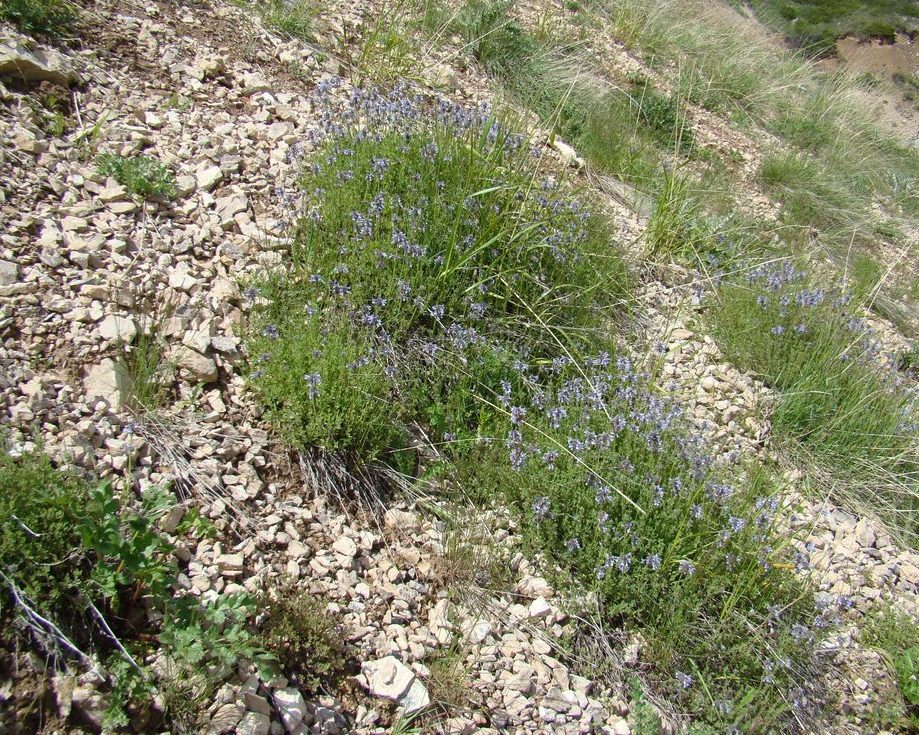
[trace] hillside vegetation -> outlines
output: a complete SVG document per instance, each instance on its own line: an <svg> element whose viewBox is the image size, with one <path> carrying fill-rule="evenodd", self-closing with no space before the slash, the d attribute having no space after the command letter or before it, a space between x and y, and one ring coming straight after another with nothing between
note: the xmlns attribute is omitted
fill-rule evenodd
<svg viewBox="0 0 919 735"><path fill-rule="evenodd" d="M919 8L907 0L842 0L824 1L780 0L780 2L752 2L752 7L765 21L780 29L789 39L792 45L817 55L834 53L836 40L843 37L854 36L863 39L879 39L886 42L893 42L897 33L912 35L919 29Z"/></svg>
<svg viewBox="0 0 919 735"><path fill-rule="evenodd" d="M819 63L840 36L883 38L916 30L911 3L754 3L751 8L684 0L377 0L322 4L304 0L189 0L148 3L0 0L1 64L0 440L0 728L11 732L416 733L910 733L919 728L919 323L916 132L890 129L876 78Z"/></svg>

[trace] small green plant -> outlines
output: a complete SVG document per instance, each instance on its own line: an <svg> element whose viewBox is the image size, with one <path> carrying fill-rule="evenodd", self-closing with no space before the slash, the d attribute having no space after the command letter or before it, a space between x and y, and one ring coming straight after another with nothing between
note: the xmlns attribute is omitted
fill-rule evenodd
<svg viewBox="0 0 919 735"><path fill-rule="evenodd" d="M900 708L907 727L911 729L919 728L919 625L913 616L898 611L891 607L883 607L868 616L862 628L862 640L868 645L874 647L882 653L896 678L903 703Z"/></svg>
<svg viewBox="0 0 919 735"><path fill-rule="evenodd" d="M108 117L107 111L101 115L91 127L81 129L75 136L74 143L79 153L80 160L86 161L96 157L103 135L104 127Z"/></svg>
<svg viewBox="0 0 919 735"><path fill-rule="evenodd" d="M100 174L113 178L135 196L144 199L152 198L161 199L169 199L175 196L176 191L174 178L169 169L156 159L142 155L128 157L112 154L104 154L98 157L98 169Z"/></svg>
<svg viewBox="0 0 919 735"><path fill-rule="evenodd" d="M119 653L110 656L106 663L106 668L112 685L109 694L109 701L103 719L104 726L108 728L122 728L130 725L131 713L139 704L149 700L154 692L154 687L146 672L138 670Z"/></svg>
<svg viewBox="0 0 919 735"><path fill-rule="evenodd" d="M197 507L193 507L185 512L181 521L176 528L176 533L180 535L190 535L196 538L215 538L217 535L217 529L213 521L206 517L201 515L200 511Z"/></svg>
<svg viewBox="0 0 919 735"><path fill-rule="evenodd" d="M536 41L526 31L520 23L510 17L509 11L513 4L510 0L467 0L460 10L456 20L457 25L466 41L469 52L489 73L506 78L525 72L530 59L538 48Z"/></svg>
<svg viewBox="0 0 919 735"><path fill-rule="evenodd" d="M198 682L205 696L242 659L250 660L266 672L273 670L274 659L257 643L247 622L254 609L250 598L228 595L205 602L193 597L173 597L177 573L172 557L173 546L156 529L155 520L164 510L168 495L161 492L146 492L138 506L126 507L109 484L94 485L53 467L45 456L27 456L15 459L0 453L0 573L4 606L13 619L11 639L50 655L90 660L81 652L91 647L103 656L111 689L110 705L104 719L110 728L126 724L133 713L148 708L156 677L138 664L155 640L157 651L165 655L185 680ZM147 618L148 611L155 611L159 624Z"/></svg>
<svg viewBox="0 0 919 735"><path fill-rule="evenodd" d="M693 149L694 141L691 129L677 97L661 93L646 79L634 86L630 93L632 102L641 123L647 128L662 147L687 153Z"/></svg>
<svg viewBox="0 0 919 735"><path fill-rule="evenodd" d="M32 120L34 124L48 135L59 138L73 127L73 122L70 118L70 101L52 92L48 92L26 99L32 112Z"/></svg>
<svg viewBox="0 0 919 735"><path fill-rule="evenodd" d="M356 30L354 35L344 34L339 39L340 53L352 69L352 75L358 85L391 85L401 80L420 79L417 61L418 53L409 30L412 21L405 14L407 8L401 3L386 3L371 25Z"/></svg>
<svg viewBox="0 0 919 735"><path fill-rule="evenodd" d="M75 5L68 0L1 0L0 5L0 19L11 22L25 34L41 35L61 38L70 34L78 17Z"/></svg>
<svg viewBox="0 0 919 735"><path fill-rule="evenodd" d="M167 107L181 111L185 111L191 106L192 102L191 98L173 91L173 93L166 99L165 104Z"/></svg>
<svg viewBox="0 0 919 735"><path fill-rule="evenodd" d="M143 593L163 598L174 575L174 568L167 560L171 546L152 524L148 506L139 514L124 512L110 485L105 484L91 490L85 504L86 517L76 525L83 547L95 551L95 558L90 573L90 580L115 611L121 607L123 598L133 605ZM118 560L116 564L111 563L111 559Z"/></svg>
<svg viewBox="0 0 919 735"><path fill-rule="evenodd" d="M661 723L659 715L652 704L648 702L639 679L636 675L630 679L631 711L633 722L632 731L637 735L658 735L661 730Z"/></svg>
<svg viewBox="0 0 919 735"><path fill-rule="evenodd" d="M257 642L247 622L255 610L255 601L245 594L222 595L213 600L203 602L191 597L174 598L169 604L169 614L165 616L159 640L170 652L175 659L194 670L204 667L214 678L224 677L237 663L240 659L252 661L268 672L273 668L275 659Z"/></svg>
<svg viewBox="0 0 919 735"><path fill-rule="evenodd" d="M468 685L469 679L469 672L464 660L463 652L455 647L440 652L434 657L426 662L430 672L430 677L427 684L432 701L448 712L456 710L461 710L468 707L473 693Z"/></svg>
<svg viewBox="0 0 919 735"><path fill-rule="evenodd" d="M330 615L322 598L291 586L281 587L276 596L264 596L259 603L267 616L260 630L264 647L274 654L287 670L296 675L299 686L315 693L350 670L346 651L342 648L341 637L336 619Z"/></svg>

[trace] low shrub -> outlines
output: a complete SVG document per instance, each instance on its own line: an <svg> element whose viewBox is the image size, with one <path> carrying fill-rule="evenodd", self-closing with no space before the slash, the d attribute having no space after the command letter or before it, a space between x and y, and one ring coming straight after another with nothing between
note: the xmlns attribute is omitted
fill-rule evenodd
<svg viewBox="0 0 919 735"><path fill-rule="evenodd" d="M469 111L445 104L427 114L421 102L397 92L387 96L359 92L346 109L329 116L331 137L305 170L302 182L311 201L292 242L292 272L256 283L258 297L247 340L251 362L250 381L267 406L269 419L296 447L319 446L363 463L383 457L396 466L407 442L409 426L420 420L433 434L476 430L480 409L463 388L480 383L496 384L512 354L502 347L503 339L523 345L536 356L554 353L560 341L621 309L626 281L622 260L609 247L606 224L587 204L570 197L552 180L541 180L527 167L528 151L523 137L510 134L484 111ZM369 131L355 123L369 117Z"/></svg>
<svg viewBox="0 0 919 735"><path fill-rule="evenodd" d="M681 150L685 153L691 151L694 145L693 133L677 96L664 94L655 88L649 81L645 80L633 86L630 94L632 104L639 120L664 149Z"/></svg>
<svg viewBox="0 0 919 735"><path fill-rule="evenodd" d="M919 13L914 4L906 0L781 0L775 2L766 2L755 0L751 5L763 19L782 30L793 45L804 50L811 55L819 57L836 55L836 40L848 36L855 36L862 39L880 39L892 43L897 33L911 33L919 29Z"/></svg>
<svg viewBox="0 0 919 735"><path fill-rule="evenodd" d="M101 175L112 177L133 195L143 199L151 198L169 199L175 196L176 191L174 176L159 160L143 155L128 157L112 154L104 154L98 157L98 169Z"/></svg>
<svg viewBox="0 0 919 735"><path fill-rule="evenodd" d="M754 470L736 486L726 483L702 450L679 430L679 410L651 389L648 375L626 357L603 352L577 361L561 359L520 372L500 395L480 399L494 405L505 421L502 438L456 454L457 482L485 503L500 496L518 512L526 538L584 588L598 591L608 626L641 632L648 644L644 673L655 691L701 722L720 727L757 723L756 732L793 729L796 717L806 718L807 706L798 711L790 703L812 697L806 674L814 668L813 647L833 618L832 610L816 611L806 587L786 571L792 557L773 531L778 496L764 472Z"/></svg>
<svg viewBox="0 0 919 735"><path fill-rule="evenodd" d="M318 692L336 679L349 673L353 667L343 644L338 622L329 612L323 599L303 590L297 590L292 584L281 588L276 596L264 596L259 603L265 618L260 628L264 647L273 653L284 668L296 677L299 687L310 692Z"/></svg>

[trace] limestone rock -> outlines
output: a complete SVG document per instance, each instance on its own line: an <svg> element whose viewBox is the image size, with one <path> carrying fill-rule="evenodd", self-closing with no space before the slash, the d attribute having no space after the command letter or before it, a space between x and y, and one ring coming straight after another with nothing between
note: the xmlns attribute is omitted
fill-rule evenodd
<svg viewBox="0 0 919 735"><path fill-rule="evenodd" d="M867 519L862 519L855 525L855 536L858 543L862 548L870 548L874 546L876 541L876 535Z"/></svg>
<svg viewBox="0 0 919 735"><path fill-rule="evenodd" d="M575 149L560 139L556 137L553 142L553 146L557 152L561 155L562 159L566 165L578 168L583 168L585 164L584 160L578 155Z"/></svg>
<svg viewBox="0 0 919 735"><path fill-rule="evenodd" d="M205 383L209 383L217 380L218 376L217 366L214 360L183 344L171 346L168 352L169 359L175 363L178 368L186 372L194 380Z"/></svg>
<svg viewBox="0 0 919 735"><path fill-rule="evenodd" d="M29 49L14 39L3 39L0 43L0 76L28 82L48 81L61 86L67 86L71 83L80 81L79 76L71 67L67 58L59 52L49 49Z"/></svg>
<svg viewBox="0 0 919 735"><path fill-rule="evenodd" d="M6 260L0 260L0 286L9 286L15 284L19 278L19 268L17 264Z"/></svg>
<svg viewBox="0 0 919 735"><path fill-rule="evenodd" d="M209 725L209 732L213 735L222 735L235 729L242 718L244 711L240 705L233 703L229 703L219 706L212 716Z"/></svg>
<svg viewBox="0 0 919 735"><path fill-rule="evenodd" d="M427 706L430 702L430 697L425 686L420 682L412 671L394 656L388 656L381 659L365 662L362 666L362 673L369 691L374 695L398 703L405 714L410 714Z"/></svg>
<svg viewBox="0 0 919 735"><path fill-rule="evenodd" d="M236 731L237 735L269 735L271 723L270 719L267 715L256 712L247 712L237 726Z"/></svg>
<svg viewBox="0 0 919 735"><path fill-rule="evenodd" d="M332 544L332 550L341 555L350 558L357 556L358 552L358 547L352 539L346 536L341 536Z"/></svg>
<svg viewBox="0 0 919 735"><path fill-rule="evenodd" d="M217 166L209 166L197 172L195 178L196 183L198 188L204 191L208 191L221 181L223 177L221 169Z"/></svg>
<svg viewBox="0 0 919 735"><path fill-rule="evenodd" d="M137 328L135 322L130 318L114 315L107 315L99 325L99 331L103 339L111 341L120 341L125 343L129 343L133 341L137 333Z"/></svg>
<svg viewBox="0 0 919 735"><path fill-rule="evenodd" d="M84 387L87 397L105 400L113 411L119 410L127 398L131 389L130 378L122 366L116 364L113 360L106 358L99 364L91 368L84 380Z"/></svg>
<svg viewBox="0 0 919 735"><path fill-rule="evenodd" d="M273 694L274 703L285 727L290 732L300 725L307 713L307 706L303 696L298 689L291 687L276 690Z"/></svg>
<svg viewBox="0 0 919 735"><path fill-rule="evenodd" d="M96 730L101 730L107 707L106 699L100 692L93 687L86 685L80 685L73 689L71 702L72 714L75 718Z"/></svg>

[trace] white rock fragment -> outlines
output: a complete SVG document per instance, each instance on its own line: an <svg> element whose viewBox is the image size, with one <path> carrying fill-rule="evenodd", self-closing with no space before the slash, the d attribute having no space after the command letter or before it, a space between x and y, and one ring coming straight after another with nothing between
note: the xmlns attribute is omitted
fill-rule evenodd
<svg viewBox="0 0 919 735"><path fill-rule="evenodd" d="M120 341L126 343L131 343L134 339L137 333L137 327L133 319L116 315L108 315L103 319L98 328L101 336L105 339L111 341Z"/></svg>
<svg viewBox="0 0 919 735"><path fill-rule="evenodd" d="M87 375L84 379L84 389L88 398L102 399L107 402L110 408L114 411L119 410L128 397L130 390L130 379L123 367L117 364L112 360L106 357L101 363L90 368Z"/></svg>
<svg viewBox="0 0 919 735"><path fill-rule="evenodd" d="M365 662L362 666L362 674L367 689L374 695L397 703L403 713L407 715L422 709L430 704L430 696L425 686L406 665L393 656L388 656L381 659Z"/></svg>
<svg viewBox="0 0 919 735"><path fill-rule="evenodd" d="M273 697L275 706L287 731L292 732L301 724L307 713L307 707L305 699L298 689L290 687L274 690Z"/></svg>
<svg viewBox="0 0 919 735"><path fill-rule="evenodd" d="M354 541L349 536L341 536L332 544L332 550L336 553L349 558L354 558L358 553L358 548Z"/></svg>
<svg viewBox="0 0 919 735"><path fill-rule="evenodd" d="M0 75L27 82L48 81L60 86L67 86L72 82L79 82L79 76L71 67L67 57L53 49L30 49L13 39L5 38L0 42Z"/></svg>
<svg viewBox="0 0 919 735"><path fill-rule="evenodd" d="M269 735L271 723L269 716L262 713L248 711L236 727L236 735Z"/></svg>
<svg viewBox="0 0 919 735"><path fill-rule="evenodd" d="M13 262L4 260L0 260L0 286L9 286L15 284L19 278L19 266Z"/></svg>
<svg viewBox="0 0 919 735"><path fill-rule="evenodd" d="M531 619L539 619L547 617L552 614L552 609L545 598L543 596L539 596L530 604L528 614Z"/></svg>
<svg viewBox="0 0 919 735"><path fill-rule="evenodd" d="M195 176L197 188L204 191L208 191L223 179L223 174L220 168L212 165L198 171Z"/></svg>
<svg viewBox="0 0 919 735"><path fill-rule="evenodd" d="M217 366L214 360L183 344L171 346L168 352L168 357L179 369L184 371L193 379L199 382L209 383L217 380L218 376Z"/></svg>
<svg viewBox="0 0 919 735"><path fill-rule="evenodd" d="M553 142L553 146L560 155L565 164L579 169L585 167L585 162L577 153L573 147L556 137Z"/></svg>
<svg viewBox="0 0 919 735"><path fill-rule="evenodd" d="M863 518L855 525L855 536L858 543L862 548L870 548L874 546L876 541L876 535L868 520Z"/></svg>

